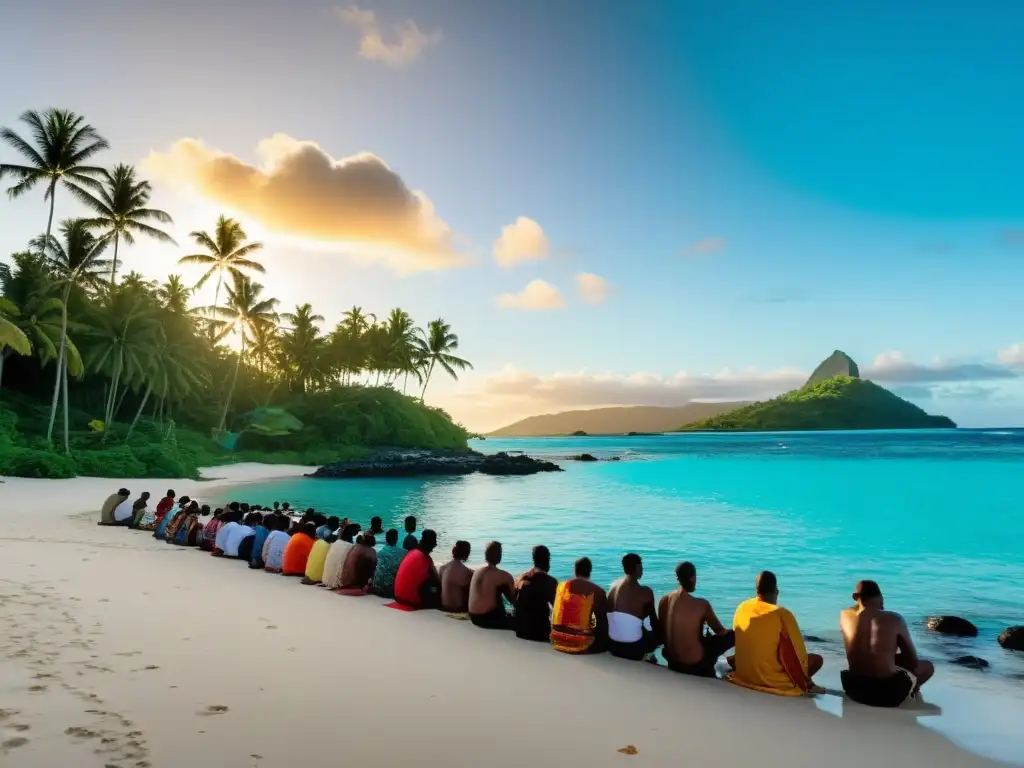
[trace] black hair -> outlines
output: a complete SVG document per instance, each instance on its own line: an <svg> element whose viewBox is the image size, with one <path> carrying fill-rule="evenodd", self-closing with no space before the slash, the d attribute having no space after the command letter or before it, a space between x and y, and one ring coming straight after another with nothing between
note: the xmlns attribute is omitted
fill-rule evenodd
<svg viewBox="0 0 1024 768"><path fill-rule="evenodd" d="M315 515L314 509L309 509L305 510L301 517L301 522L305 523L308 522L312 522Z"/></svg>
<svg viewBox="0 0 1024 768"><path fill-rule="evenodd" d="M125 496L129 496L130 494L130 490L125 488L121 488L118 492L118 495Z"/></svg>
<svg viewBox="0 0 1024 768"><path fill-rule="evenodd" d="M437 542L436 532L431 529L425 529L418 544L418 548L425 553L428 554L436 548Z"/></svg>
<svg viewBox="0 0 1024 768"><path fill-rule="evenodd" d="M240 504L240 511L243 513L247 513L250 511L250 507L248 503L244 502Z"/></svg>
<svg viewBox="0 0 1024 768"><path fill-rule="evenodd" d="M696 578L696 570L694 564L688 561L685 561L678 564L675 570L676 577L681 587L687 592L693 592L695 588Z"/></svg>
<svg viewBox="0 0 1024 768"><path fill-rule="evenodd" d="M144 500L148 500L150 497L150 493L147 491L144 492L143 491L140 498Z"/></svg>
<svg viewBox="0 0 1024 768"><path fill-rule="evenodd" d="M232 501L228 506L230 510L234 511L238 511L240 508L240 504L236 501Z"/></svg>
<svg viewBox="0 0 1024 768"><path fill-rule="evenodd" d="M356 534L358 534L361 529L361 525L357 523L349 523L345 527L340 535L340 537L343 541L352 542Z"/></svg>
<svg viewBox="0 0 1024 768"><path fill-rule="evenodd" d="M202 504L204 505L201 505L201 510L203 514L209 514L210 510L210 506L206 504Z"/></svg>
<svg viewBox="0 0 1024 768"><path fill-rule="evenodd" d="M179 506L185 506L191 502L191 498L187 495L184 495L179 498Z"/></svg>
<svg viewBox="0 0 1024 768"><path fill-rule="evenodd" d="M333 531L337 529L340 525L340 520L337 516L332 516L327 518L324 524L328 527Z"/></svg>
<svg viewBox="0 0 1024 768"><path fill-rule="evenodd" d="M388 530L385 534L385 541L387 545L392 546L396 546L398 539L398 530L393 528Z"/></svg>
<svg viewBox="0 0 1024 768"><path fill-rule="evenodd" d="M189 512L195 514L200 511L200 504L196 501L192 501L189 503L188 510Z"/></svg>
<svg viewBox="0 0 1024 768"><path fill-rule="evenodd" d="M628 575L635 575L638 565L639 567L642 563L641 557L635 553L627 553L622 559L622 565L624 573Z"/></svg>
<svg viewBox="0 0 1024 768"><path fill-rule="evenodd" d="M550 550L544 545L536 545L532 551L532 560L535 567L542 571L547 572L550 568Z"/></svg>
<svg viewBox="0 0 1024 768"><path fill-rule="evenodd" d="M457 541L452 550L452 555L453 559L465 561L470 557L471 551L471 546L468 541L460 540Z"/></svg>
<svg viewBox="0 0 1024 768"><path fill-rule="evenodd" d="M166 497L174 498L176 494L174 490L173 489L169 489L166 493Z"/></svg>
<svg viewBox="0 0 1024 768"><path fill-rule="evenodd" d="M282 505L282 509L286 511L291 509L290 508L290 503L285 501Z"/></svg>
<svg viewBox="0 0 1024 768"><path fill-rule="evenodd" d="M283 514L277 516L277 521L276 530L288 532L291 525L291 521L288 516Z"/></svg>
<svg viewBox="0 0 1024 768"><path fill-rule="evenodd" d="M315 538L316 526L311 522L299 524L297 532L302 533L306 535L311 538Z"/></svg>
<svg viewBox="0 0 1024 768"><path fill-rule="evenodd" d="M410 516L405 517L404 523L404 527L407 533L411 533L415 532L417 524L417 520L415 516Z"/></svg>
<svg viewBox="0 0 1024 768"><path fill-rule="evenodd" d="M856 586L853 595L854 600L861 602L870 599L883 596L879 586L874 580L860 580Z"/></svg>
<svg viewBox="0 0 1024 768"><path fill-rule="evenodd" d="M312 521L315 526L319 527L325 524L327 520L326 516L320 513L316 513L313 517Z"/></svg>
<svg viewBox="0 0 1024 768"><path fill-rule="evenodd" d="M778 588L776 575L772 572L767 570L761 572L758 576L756 582L756 593L760 596L769 596L776 592Z"/></svg>
<svg viewBox="0 0 1024 768"><path fill-rule="evenodd" d="M278 501L274 501L273 503L273 507L276 512L280 507L280 502Z"/></svg>
<svg viewBox="0 0 1024 768"><path fill-rule="evenodd" d="M382 530L382 521L381 517L377 516L373 516L370 521L370 530L378 532Z"/></svg>
<svg viewBox="0 0 1024 768"><path fill-rule="evenodd" d="M496 541L490 541L485 547L484 556L487 563L494 566L500 565L502 554L502 546L500 542Z"/></svg>
<svg viewBox="0 0 1024 768"><path fill-rule="evenodd" d="M376 540L373 534L368 532L362 536L363 544L367 546L372 548L376 546Z"/></svg>
<svg viewBox="0 0 1024 768"><path fill-rule="evenodd" d="M587 557L582 557L575 561L574 568L574 573L576 577L588 579L590 578L592 571L592 561Z"/></svg>

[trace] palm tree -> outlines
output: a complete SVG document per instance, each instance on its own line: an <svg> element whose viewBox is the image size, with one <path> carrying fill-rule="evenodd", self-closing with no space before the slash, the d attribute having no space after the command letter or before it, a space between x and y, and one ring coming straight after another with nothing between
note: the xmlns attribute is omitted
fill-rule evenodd
<svg viewBox="0 0 1024 768"><path fill-rule="evenodd" d="M299 393L304 393L311 380L316 379L321 380L325 378L321 365L325 340L320 334L318 323L324 322L324 317L314 313L311 305L307 303L296 307L296 312L281 315L281 319L290 324L291 328L279 337L279 347L283 360L293 375Z"/></svg>
<svg viewBox="0 0 1024 768"><path fill-rule="evenodd" d="M48 244L43 234L29 242L30 247L37 248L46 256L49 269L60 282L66 281L73 275L77 275L77 284L88 289L97 290L103 282L100 274L110 262L100 257L107 247L107 242L96 238L91 231L89 219L64 219L60 227L62 241L51 235Z"/></svg>
<svg viewBox="0 0 1024 768"><path fill-rule="evenodd" d="M113 241L114 248L110 274L110 285L113 290L116 279L119 243L123 239L128 246L134 244L136 234L145 235L161 242L176 244L165 232L147 222L171 224L172 218L163 211L148 207L152 189L148 181L137 178L135 167L124 164L117 164L112 171L103 170L99 187L94 194L82 189L76 189L76 195L97 214L90 220L90 225L100 229L104 238Z"/></svg>
<svg viewBox="0 0 1024 768"><path fill-rule="evenodd" d="M21 355L30 355L33 347L27 336L22 329L9 318L15 318L20 316L20 310L14 302L4 297L0 297L0 385L2 385L3 365L9 351Z"/></svg>
<svg viewBox="0 0 1024 768"><path fill-rule="evenodd" d="M277 321L276 307L278 303L277 299L260 299L265 286L254 282L238 271L232 273L233 285L227 288L228 296L227 306L220 308L213 307L214 313L220 316L218 341L237 331L240 337L240 346L230 388L227 395L218 428L222 432L226 426L227 416L237 382L238 374L246 349L246 341L257 333L260 326L274 326Z"/></svg>
<svg viewBox="0 0 1024 768"><path fill-rule="evenodd" d="M188 395L203 381L204 373L200 360L201 359L194 336L183 334L177 334L172 330L168 333L165 325L164 331L157 339L144 374L146 390L126 435L125 442L129 439L137 424L151 395L155 393L161 404L168 399L179 399Z"/></svg>
<svg viewBox="0 0 1024 768"><path fill-rule="evenodd" d="M188 301L194 290L185 286L180 275L173 274L168 276L167 281L157 289L157 297L164 308L173 314L183 316L188 313Z"/></svg>
<svg viewBox="0 0 1024 768"><path fill-rule="evenodd" d="M421 396L422 403L435 365L440 365L453 379L458 380L456 369L460 370L472 369L472 365L466 360L452 354L459 347L459 340L457 335L451 332L450 325L439 318L429 322L426 333L422 333L419 342L419 353L421 357L421 365L426 367L424 384Z"/></svg>
<svg viewBox="0 0 1024 768"><path fill-rule="evenodd" d="M247 235L238 222L222 215L218 219L213 236L201 231L192 231L190 235L199 247L206 249L206 253L187 255L179 259L179 264L201 264L209 267L194 287L198 291L215 273L218 277L210 325L210 335L213 336L217 318L219 303L219 295L225 273L235 280L244 275L244 269L265 274L264 266L252 260L247 257L263 248L263 244L259 242L245 243Z"/></svg>
<svg viewBox="0 0 1024 768"><path fill-rule="evenodd" d="M388 367L393 380L404 373L403 394L406 390L410 373L418 377L417 340L419 331L415 327L411 317L406 311L396 308L391 311L385 324L388 350Z"/></svg>
<svg viewBox="0 0 1024 768"><path fill-rule="evenodd" d="M253 330L247 352L250 360L255 366L260 375L266 377L272 361L276 358L280 351L280 337L277 327L272 324L257 325Z"/></svg>
<svg viewBox="0 0 1024 768"><path fill-rule="evenodd" d="M39 182L47 185L43 200L49 200L50 204L44 244L50 240L54 210L56 188L59 183L74 194L82 193L82 187L98 187L97 177L103 172L102 168L86 165L89 159L109 146L106 140L80 116L68 110L51 108L43 112L28 109L19 119L29 127L34 144L30 143L9 128L0 128L0 137L22 157L26 164L0 164L0 179L7 175L14 177L18 182L6 192L11 199L17 198L33 189Z"/></svg>

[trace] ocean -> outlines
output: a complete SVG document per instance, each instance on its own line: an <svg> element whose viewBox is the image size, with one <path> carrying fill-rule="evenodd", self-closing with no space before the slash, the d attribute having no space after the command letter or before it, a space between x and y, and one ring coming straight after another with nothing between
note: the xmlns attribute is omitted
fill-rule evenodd
<svg viewBox="0 0 1024 768"><path fill-rule="evenodd" d="M473 476L436 479L295 480L246 487L244 500L265 504L278 500L365 522L377 514L392 528L410 513L439 534L438 558L444 558L457 538L472 542L474 563L481 560L484 543L495 538L504 544L504 566L516 574L529 566L531 546L544 543L552 550L552 575L570 576L574 559L586 555L594 562L594 580L606 585L621 575L621 556L632 550L643 557L644 580L659 596L675 587L674 568L682 559L694 562L698 571L698 593L708 599L727 625L737 603L752 595L755 576L762 568L774 571L779 578L781 604L794 611L804 633L822 638L808 646L827 658L819 683L837 689L843 658L837 618L860 578L872 578L881 584L887 607L905 615L921 653L935 660L939 671L923 697L933 708L918 713L922 725L940 730L970 750L1024 764L1024 653L1004 651L995 641L1002 628L1024 622L1024 430L959 430L928 431L647 435L643 436L473 440L472 447L483 452L516 451L556 460L587 452L603 460L591 463L560 461L566 472L512 478ZM925 617L949 613L972 620L980 630L975 639L942 638L924 629ZM981 656L991 664L984 672L950 663L963 654ZM824 695L818 706L842 716L841 699Z"/></svg>

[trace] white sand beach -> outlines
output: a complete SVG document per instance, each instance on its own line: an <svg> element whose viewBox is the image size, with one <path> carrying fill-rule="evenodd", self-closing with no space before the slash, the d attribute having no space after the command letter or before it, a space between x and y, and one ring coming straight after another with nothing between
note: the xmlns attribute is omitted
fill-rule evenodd
<svg viewBox="0 0 1024 768"><path fill-rule="evenodd" d="M571 658L507 634L482 631L437 612L409 614L384 609L376 597L347 598L192 550L168 546L145 533L95 526L101 501L120 485L158 495L167 487L199 498L216 487L302 474L308 468L240 465L208 470L212 482L83 478L65 481L6 479L0 488L0 764L9 768L191 766L263 768L309 765L392 766L409 763L451 766L852 766L980 766L997 764L969 754L918 722L913 711L877 711L847 703L838 716L823 712L811 701L776 698L609 657Z"/></svg>

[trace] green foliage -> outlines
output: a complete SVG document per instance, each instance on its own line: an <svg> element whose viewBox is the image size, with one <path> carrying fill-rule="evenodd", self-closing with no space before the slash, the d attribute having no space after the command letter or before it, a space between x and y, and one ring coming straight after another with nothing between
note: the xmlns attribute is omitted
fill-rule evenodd
<svg viewBox="0 0 1024 768"><path fill-rule="evenodd" d="M929 415L925 411L872 382L846 376L836 376L787 393L777 398L752 404L715 417L682 426L680 431L772 431L949 428L957 426L946 417Z"/></svg>

